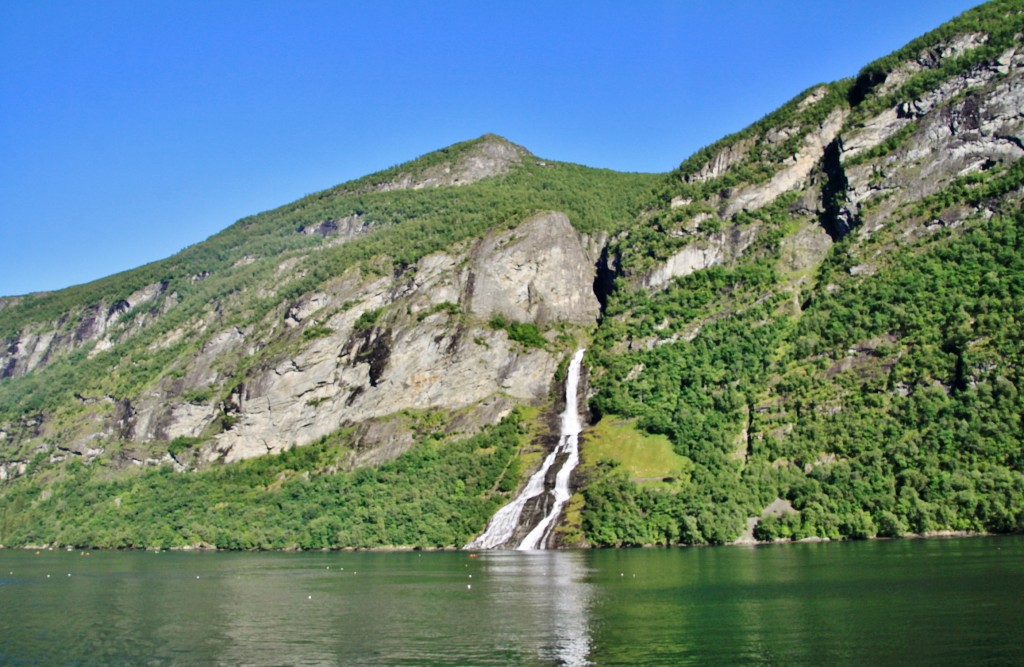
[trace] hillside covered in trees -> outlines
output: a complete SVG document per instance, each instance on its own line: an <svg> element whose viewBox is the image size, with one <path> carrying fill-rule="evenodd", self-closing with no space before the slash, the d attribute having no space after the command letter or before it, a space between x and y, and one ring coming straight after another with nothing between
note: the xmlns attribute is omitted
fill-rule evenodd
<svg viewBox="0 0 1024 667"><path fill-rule="evenodd" d="M851 539L951 531L1014 532L1024 528L1024 206L1024 2L995 0L970 11L865 68L853 79L813 86L757 123L697 152L669 174L623 174L543 159L500 137L486 135L243 220L166 260L68 290L0 299L0 544L123 547L313 548L462 546L477 534L549 449L568 357L587 347L582 463L558 534L563 545L722 544L738 540Z"/></svg>

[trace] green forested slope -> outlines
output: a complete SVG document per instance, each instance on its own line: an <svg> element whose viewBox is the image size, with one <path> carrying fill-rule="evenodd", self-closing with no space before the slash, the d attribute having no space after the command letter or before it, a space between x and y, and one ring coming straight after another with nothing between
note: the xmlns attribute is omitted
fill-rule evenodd
<svg viewBox="0 0 1024 667"><path fill-rule="evenodd" d="M178 474L165 466L111 479L93 467L72 462L57 481L42 478L22 483L5 493L0 510L0 532L8 544L53 544L115 548L198 546L234 549L308 549L401 546L426 548L465 544L518 483L519 467L515 457L526 431L516 415L475 438L444 444L428 437L415 450L390 463L346 473L337 471L345 459L344 434L284 453L190 474Z"/></svg>
<svg viewBox="0 0 1024 667"><path fill-rule="evenodd" d="M643 352L612 353L624 326L620 321L612 338L602 340L604 374L594 405L599 413L636 418L639 429L666 434L694 466L689 482L649 489L632 483L614 466L596 464L584 492L587 500L586 533L597 543L726 542L737 538L746 516L755 516L776 497L790 500L797 513L761 521L758 537L863 537L948 530L1006 532L1024 527L1024 385L1024 332L1020 318L1024 308L1024 212L1016 199L991 219L976 218L959 230L939 232L918 246L891 250L885 270L860 280L843 270L849 243L835 245L799 315L787 314L788 300L777 295L706 326L692 342L667 344ZM716 297L743 303L773 278L769 263L763 260L746 268L697 274L632 309L629 322L638 334L654 312L680 312L676 291L686 291L686 300L710 302ZM1011 171L1018 191L1024 169ZM705 314L682 308L685 320ZM644 369L636 379L627 379L637 366Z"/></svg>

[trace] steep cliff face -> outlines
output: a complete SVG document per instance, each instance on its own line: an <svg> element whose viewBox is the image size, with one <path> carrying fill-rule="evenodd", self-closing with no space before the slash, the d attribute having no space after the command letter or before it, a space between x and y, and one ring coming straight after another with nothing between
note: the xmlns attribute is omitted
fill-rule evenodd
<svg viewBox="0 0 1024 667"><path fill-rule="evenodd" d="M1013 163L1024 156L1022 137L1024 92L1024 51L1017 45L1004 50L995 60L984 62L945 81L939 86L914 99L903 101L849 129L843 136L841 162L849 184L846 194L851 207L872 209L865 217L868 232L890 216L901 203L927 197L945 188L955 178ZM964 36L955 43L968 43L968 36Z"/></svg>
<svg viewBox="0 0 1024 667"><path fill-rule="evenodd" d="M213 435L189 460L194 465L214 461L235 461L301 446L344 428L359 426L360 447L350 463L358 465L395 457L414 443L413 430L373 427L383 418L405 411L441 411L460 414L450 433L471 433L508 415L514 406L546 401L560 356L557 347L530 347L512 340L508 332L489 323L494 315L546 328L557 323L592 327L599 310L593 291L595 265L584 247L585 238L574 230L563 213L547 213L532 218L512 230L489 235L454 254L432 254L400 273L383 277L361 276L355 271L290 306L283 322L217 331L174 375L117 409L111 400L105 417L97 415L64 445L71 450L96 456L95 442L114 438L136 445ZM226 367L276 341L291 340L288 354L275 355L250 372L219 401L209 389L227 380Z"/></svg>
<svg viewBox="0 0 1024 667"><path fill-rule="evenodd" d="M562 321L591 327L596 322L600 307L592 288L595 272L596 258L589 254L584 238L573 229L567 216L562 213L551 213L531 219L514 230L486 238L472 250L473 261L465 281L463 302L469 311L481 317L500 315L519 321L530 321L543 325Z"/></svg>
<svg viewBox="0 0 1024 667"><path fill-rule="evenodd" d="M462 411L461 427L470 431L501 419L517 403L535 404L547 399L559 357L547 349L525 347L488 323L493 314L543 326L559 322L585 326L595 324L599 307L592 290L595 263L586 256L581 237L561 212L536 216L512 230L487 236L458 254L429 255L403 274L364 282L343 281L310 300L318 309L306 316L306 327L315 326L328 333L316 338L296 354L250 377L232 393L228 406L235 421L229 430L216 436L205 457L232 460L270 453L309 442L346 426L370 422L404 410ZM381 444L393 456L412 443L411 434L388 434ZM364 433L363 448L374 443L372 433Z"/></svg>
<svg viewBox="0 0 1024 667"><path fill-rule="evenodd" d="M110 303L102 302L91 304L64 315L57 320L29 327L0 344L0 378L21 376L40 368L70 352L90 344L91 350L100 351L110 349L120 340L142 329L161 309L173 306L175 296L165 294L167 286L161 283L154 283L134 292L125 298ZM145 306L149 306L148 312L141 312Z"/></svg>
<svg viewBox="0 0 1024 667"><path fill-rule="evenodd" d="M750 216L785 197L788 211L808 213L800 238L787 239L792 267L816 266L831 244L821 236L823 232L836 241L861 224L861 234L870 234L901 206L944 190L954 179L1014 163L1024 154L1022 135L1024 99L1024 51L1014 43L993 56L954 74L911 98L900 97L903 87L914 75L923 76L989 42L986 35L966 32L926 48L888 73L875 74L881 79L868 102L851 108L841 91L818 86L791 103L787 119L766 124L710 152L693 172L681 171L682 194L674 194L656 224L679 249L642 274L642 285L660 289L673 280L713 266L734 265L766 229L764 216ZM870 104L884 94L894 98L893 106ZM795 152L777 150L789 145Z"/></svg>

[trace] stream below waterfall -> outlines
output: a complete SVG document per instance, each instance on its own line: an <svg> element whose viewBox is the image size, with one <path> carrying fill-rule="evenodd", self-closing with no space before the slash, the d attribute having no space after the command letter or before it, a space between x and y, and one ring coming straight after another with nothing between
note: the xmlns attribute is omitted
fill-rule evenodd
<svg viewBox="0 0 1024 667"><path fill-rule="evenodd" d="M518 495L495 513L484 532L465 547L482 550L513 547L520 550L546 549L564 505L572 495L569 486L571 476L579 461L578 437L582 427L579 414L578 391L584 349L578 349L568 367L565 389L565 407L561 415L559 440L557 445L545 458L541 466L529 479Z"/></svg>

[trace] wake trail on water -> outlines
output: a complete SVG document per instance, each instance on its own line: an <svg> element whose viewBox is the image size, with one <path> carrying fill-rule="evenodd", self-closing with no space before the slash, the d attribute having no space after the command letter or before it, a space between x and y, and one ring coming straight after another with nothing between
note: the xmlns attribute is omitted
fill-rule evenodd
<svg viewBox="0 0 1024 667"><path fill-rule="evenodd" d="M570 477L579 462L578 436L582 429L577 398L584 349L578 349L574 355L568 369L565 394L566 404L561 418L559 443L545 458L540 468L531 476L522 490L516 497L496 512L483 533L465 547L469 549L492 549L502 546L511 540L520 524L526 503L546 492L550 493L553 502L545 515L520 542L516 549L521 550L544 549L558 516L571 495L569 484ZM544 485L549 472L561 456L562 463L556 474L554 486L549 492Z"/></svg>

